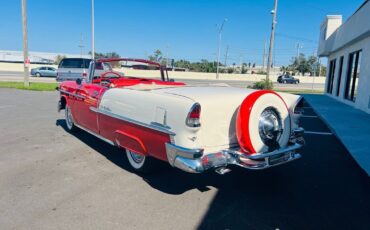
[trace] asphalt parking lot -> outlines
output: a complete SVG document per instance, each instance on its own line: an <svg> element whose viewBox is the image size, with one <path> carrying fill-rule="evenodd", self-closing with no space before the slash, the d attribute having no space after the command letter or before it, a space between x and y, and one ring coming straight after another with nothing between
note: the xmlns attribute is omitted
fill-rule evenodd
<svg viewBox="0 0 370 230"><path fill-rule="evenodd" d="M132 173L123 157L123 152L84 132L73 135L66 132L63 113L56 113L57 92L34 92L0 88L0 229L283 229L370 229L370 179L359 167L336 138L307 105L302 123L303 127L312 133L305 134L307 144L301 151L303 158L289 164L264 171L248 171L233 167L231 172L222 176L212 172L199 175L188 174L166 166L155 174L143 176Z"/></svg>

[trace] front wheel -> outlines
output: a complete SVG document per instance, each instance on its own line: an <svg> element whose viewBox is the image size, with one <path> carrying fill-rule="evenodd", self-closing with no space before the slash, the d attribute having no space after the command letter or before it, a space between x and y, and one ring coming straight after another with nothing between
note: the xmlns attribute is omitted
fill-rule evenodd
<svg viewBox="0 0 370 230"><path fill-rule="evenodd" d="M70 132L74 132L78 130L78 129L75 125L73 120L73 116L72 115L71 110L68 105L66 105L65 110L65 118L67 130Z"/></svg>
<svg viewBox="0 0 370 230"><path fill-rule="evenodd" d="M153 172L156 166L156 159L146 156L143 155L127 149L126 152L126 156L130 165L136 172L143 173L148 173Z"/></svg>
<svg viewBox="0 0 370 230"><path fill-rule="evenodd" d="M40 73L36 73L36 77L41 77L41 74Z"/></svg>

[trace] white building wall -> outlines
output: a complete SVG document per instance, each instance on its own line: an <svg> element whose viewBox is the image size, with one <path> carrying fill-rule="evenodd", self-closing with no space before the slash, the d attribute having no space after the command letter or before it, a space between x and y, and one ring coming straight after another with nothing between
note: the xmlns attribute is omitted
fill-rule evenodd
<svg viewBox="0 0 370 230"><path fill-rule="evenodd" d="M365 39L350 46L336 52L330 54L329 58L328 56L327 79L328 79L329 69L329 65L331 60L336 59L336 67L334 77L333 91L332 94L326 94L342 102L360 109L370 113L369 102L370 104L370 63L370 37ZM360 74L358 84L358 95L355 102L350 101L344 98L345 96L345 89L349 64L349 57L350 53L354 52L362 49L362 56L360 66ZM341 77L340 90L339 96L337 98L337 89L338 81L340 66L340 59L342 55L344 57L342 73ZM327 88L328 80L325 85L325 91Z"/></svg>
<svg viewBox="0 0 370 230"><path fill-rule="evenodd" d="M341 25L341 16L327 16L321 26L320 44L319 45L318 54L322 57L328 57L327 78L325 86L325 91L327 88L329 78L330 62L334 59L336 59L336 67L334 76L333 89L332 94L326 94L342 102L364 111L370 114L370 22L370 1L366 1L362 7L343 24ZM346 82L350 76L347 76L349 64L349 54L361 50L362 50L362 54L360 66L360 73L358 81L357 96L355 102L345 99L345 92ZM337 89L340 66L340 59L342 55L344 57L339 96L337 96Z"/></svg>

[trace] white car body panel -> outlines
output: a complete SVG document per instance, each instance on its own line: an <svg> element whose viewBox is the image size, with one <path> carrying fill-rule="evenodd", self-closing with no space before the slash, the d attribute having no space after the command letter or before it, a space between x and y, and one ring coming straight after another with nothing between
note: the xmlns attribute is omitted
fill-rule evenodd
<svg viewBox="0 0 370 230"><path fill-rule="evenodd" d="M99 105L99 109L144 123L149 124L153 122L161 124L170 128L169 130L175 133L174 142L178 145L188 148L202 148L207 153L238 146L235 129L235 121L239 107L245 98L256 90L228 87L217 87L213 86L205 87L165 87L163 88L153 85L152 90L147 86L140 90L140 87L131 88L113 88L105 92ZM185 122L188 114L191 108L196 103L201 104L201 127L197 128L193 128L186 126ZM280 93L286 104L291 109L295 106L300 96L284 93Z"/></svg>

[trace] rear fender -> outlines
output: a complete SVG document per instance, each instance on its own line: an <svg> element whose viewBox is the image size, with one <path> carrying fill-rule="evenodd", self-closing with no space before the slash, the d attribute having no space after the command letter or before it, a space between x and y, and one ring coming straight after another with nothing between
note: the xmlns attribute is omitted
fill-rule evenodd
<svg viewBox="0 0 370 230"><path fill-rule="evenodd" d="M147 148L144 143L141 139L134 135L120 130L116 130L115 133L115 141L117 145L121 147L143 155L147 156L148 154Z"/></svg>
<svg viewBox="0 0 370 230"><path fill-rule="evenodd" d="M292 118L292 130L299 127L299 121L302 115L303 115L303 109L298 107L302 107L303 97L299 95L290 94L286 93L278 93L284 100L288 107Z"/></svg>

